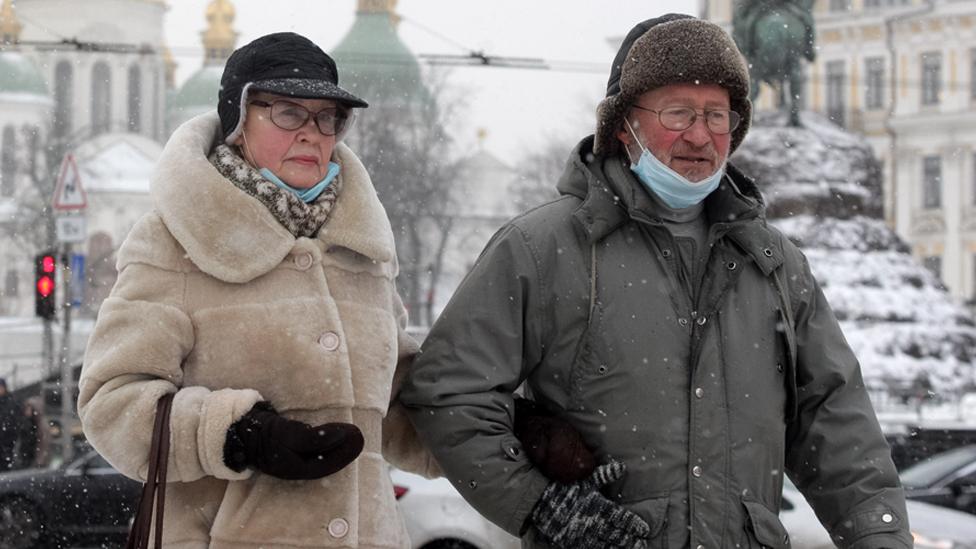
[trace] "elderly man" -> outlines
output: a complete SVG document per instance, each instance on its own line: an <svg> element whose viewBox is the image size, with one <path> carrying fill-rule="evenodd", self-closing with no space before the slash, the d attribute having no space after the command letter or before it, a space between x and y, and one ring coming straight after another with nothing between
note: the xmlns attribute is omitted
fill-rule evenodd
<svg viewBox="0 0 976 549"><path fill-rule="evenodd" d="M802 489L840 548L911 548L903 491L862 382L860 368L801 252L764 220L762 197L754 183L726 162L748 131L751 113L747 68L733 42L719 26L687 16L668 15L641 23L628 34L613 64L606 97L599 106L597 132L577 145L557 186L563 197L514 219L496 234L432 330L400 396L447 475L478 510L532 547L585 548L612 547L789 547L788 535L778 518L784 472ZM534 401L573 426L602 464L591 476L569 484L550 480L533 464L513 430L513 394L522 384ZM552 443L547 451L575 455L583 449Z"/></svg>

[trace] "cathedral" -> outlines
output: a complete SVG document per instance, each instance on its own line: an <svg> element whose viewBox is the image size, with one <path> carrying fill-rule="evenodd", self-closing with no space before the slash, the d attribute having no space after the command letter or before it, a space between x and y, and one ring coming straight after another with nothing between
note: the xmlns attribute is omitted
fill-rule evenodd
<svg viewBox="0 0 976 549"><path fill-rule="evenodd" d="M206 30L201 33L204 63L180 88L174 85L175 66L164 36L164 16L168 8L164 0L85 0L85 17L78 17L78 3L70 0L3 0L0 10L0 235L0 317L33 317L33 255L46 246L42 218L48 216L57 169L48 170L46 179L38 179L36 165L42 152L71 154L86 196L84 241L73 244L73 252L84 256L84 288L73 288L71 298L80 316L91 316L114 282L114 252L136 220L150 208L148 190L151 171L165 141L174 128L191 117L214 108L224 61L236 45L237 33L233 30L234 8L229 0L213 0L206 8ZM62 159L48 159L52 166Z"/></svg>

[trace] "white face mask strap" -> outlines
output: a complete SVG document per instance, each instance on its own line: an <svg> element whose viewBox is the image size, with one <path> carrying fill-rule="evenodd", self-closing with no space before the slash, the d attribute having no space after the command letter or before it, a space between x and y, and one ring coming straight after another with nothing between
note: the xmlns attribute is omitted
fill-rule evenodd
<svg viewBox="0 0 976 549"><path fill-rule="evenodd" d="M243 142L243 146L244 158L254 169L260 169L254 161L253 156L250 152L248 144L246 138L246 134L242 129L241 133L241 137Z"/></svg>
<svg viewBox="0 0 976 549"><path fill-rule="evenodd" d="M642 153L646 148L637 135L628 118L624 117L624 121L627 128L630 132L634 139L636 143L640 148ZM629 148L625 146L624 148L628 155L628 159L633 163L633 159L631 158L631 154Z"/></svg>

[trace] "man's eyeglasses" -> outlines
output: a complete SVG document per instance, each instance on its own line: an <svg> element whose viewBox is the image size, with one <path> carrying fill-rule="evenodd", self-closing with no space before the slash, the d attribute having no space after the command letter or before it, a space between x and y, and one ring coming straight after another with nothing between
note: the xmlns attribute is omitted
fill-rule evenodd
<svg viewBox="0 0 976 549"><path fill-rule="evenodd" d="M725 109L697 111L689 107L671 107L660 110L652 110L636 104L632 107L657 114L661 125L671 131L682 131L688 129L694 124L701 112L709 130L715 134L727 134L734 130L741 121L741 117L737 112Z"/></svg>
<svg viewBox="0 0 976 549"><path fill-rule="evenodd" d="M286 100L277 100L270 102L258 100L251 100L249 104L264 108L270 107L270 120L278 127L285 130L296 130L305 125L311 116L314 120L316 126L321 134L329 136L335 135L343 130L349 118L348 111L337 107L326 108L313 113L305 107L297 103Z"/></svg>

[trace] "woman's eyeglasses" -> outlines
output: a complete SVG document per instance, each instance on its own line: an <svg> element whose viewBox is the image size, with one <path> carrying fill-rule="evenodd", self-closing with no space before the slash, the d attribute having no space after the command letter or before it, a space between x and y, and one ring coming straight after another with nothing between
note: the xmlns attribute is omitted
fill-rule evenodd
<svg viewBox="0 0 976 549"><path fill-rule="evenodd" d="M296 130L305 125L310 118L314 119L316 126L321 134L329 136L335 135L343 130L349 118L348 111L337 107L326 108L313 113L305 107L297 103L286 100L277 100L270 102L259 100L252 100L248 104L264 108L270 108L270 120L278 127L285 130Z"/></svg>

